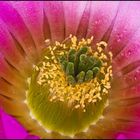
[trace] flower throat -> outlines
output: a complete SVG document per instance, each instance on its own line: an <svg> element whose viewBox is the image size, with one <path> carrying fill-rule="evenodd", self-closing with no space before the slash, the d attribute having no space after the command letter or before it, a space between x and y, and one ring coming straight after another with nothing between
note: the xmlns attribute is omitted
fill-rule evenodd
<svg viewBox="0 0 140 140"><path fill-rule="evenodd" d="M105 48L107 47L107 43L103 41L97 43L97 47L96 50L92 50L91 45L93 38L79 40L74 36L70 35L68 38L61 43L56 41L54 45L51 45L47 47L40 62L34 66L34 70L29 87L29 92L27 96L28 105L31 110L38 120L40 120L43 125L52 130L68 134L72 134L78 132L82 130L92 122L98 119L102 113L106 103L109 91L111 87L112 69L111 63L112 59L112 52L105 53ZM83 123L81 128L79 123L79 119L77 123L74 119L78 119L80 113L81 114L80 118L81 122ZM66 125L60 128L57 126L64 125L62 121L70 121ZM43 114L42 108L45 109L47 115ZM58 105L62 111L57 110ZM71 130L65 130L68 126ZM53 116L51 112L58 115ZM73 126L74 122L78 126ZM56 120L58 119L62 120L59 122ZM86 116L88 118L81 118ZM43 115L43 119L40 117ZM49 113L51 118L49 118ZM59 119L56 116L60 117ZM41 104L40 106L39 101Z"/></svg>

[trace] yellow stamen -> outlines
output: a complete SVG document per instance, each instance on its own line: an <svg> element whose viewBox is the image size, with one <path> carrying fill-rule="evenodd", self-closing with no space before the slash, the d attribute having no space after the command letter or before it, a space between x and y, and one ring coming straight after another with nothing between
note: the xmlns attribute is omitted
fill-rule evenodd
<svg viewBox="0 0 140 140"><path fill-rule="evenodd" d="M103 41L97 43L97 51L93 51L90 47L89 52L90 53L92 53L95 58L99 58L102 62L103 63L101 69L100 68L100 73L102 73L104 78L100 79L98 76L88 82L84 82L73 86L69 85L66 78L66 75L62 69L57 58L58 55L63 55L68 52L69 49L74 48L77 50L83 46L85 45L89 46L94 38L92 37L89 39L82 39L82 40L78 42L76 36L74 36L70 35L70 37L72 45L68 46L57 41L56 41L54 46L50 46L48 47L49 49L48 54L43 62L41 66L35 66L35 69L40 72L37 79L37 83L41 86L47 85L49 87L50 97L50 101L59 101L63 102L65 101L69 104L74 106L75 109L82 108L84 113L86 110L86 105L89 103L95 103L101 100L102 100L103 93L104 94L108 94L111 87L110 81L112 76L112 67L108 61L108 60L111 61L112 59L112 53L110 52L108 53L110 57L110 59L103 51L104 49L107 45L107 43Z"/></svg>

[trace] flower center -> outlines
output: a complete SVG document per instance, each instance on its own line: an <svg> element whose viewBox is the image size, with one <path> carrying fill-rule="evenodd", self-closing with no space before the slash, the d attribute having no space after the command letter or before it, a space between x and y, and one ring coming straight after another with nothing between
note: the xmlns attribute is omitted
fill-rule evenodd
<svg viewBox="0 0 140 140"><path fill-rule="evenodd" d="M29 86L29 91L27 95L27 99L28 105L32 113L35 117L45 128L62 133L66 135L74 134L83 130L96 121L100 118L104 109L111 86L112 69L111 62L112 58L112 54L110 51L107 55L104 50L108 45L103 41L97 43L97 47L95 51L91 49L91 44L93 37L89 39L83 39L78 42L77 38L74 35L73 38L70 34L70 37L61 43L57 42L53 45L47 47L43 54L43 56L38 64L34 66L34 69Z"/></svg>

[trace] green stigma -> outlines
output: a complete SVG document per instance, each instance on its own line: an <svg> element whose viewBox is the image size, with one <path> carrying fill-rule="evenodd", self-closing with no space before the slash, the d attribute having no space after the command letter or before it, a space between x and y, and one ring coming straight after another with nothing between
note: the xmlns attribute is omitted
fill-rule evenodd
<svg viewBox="0 0 140 140"><path fill-rule="evenodd" d="M89 81L95 77L98 73L102 64L101 60L96 58L89 53L88 51L88 47L86 46L85 46L76 51L76 49L70 49L67 56L65 53L64 55L60 56L59 61L61 65L62 69L63 69L67 76L67 80L69 84L73 84L80 83L84 82Z"/></svg>

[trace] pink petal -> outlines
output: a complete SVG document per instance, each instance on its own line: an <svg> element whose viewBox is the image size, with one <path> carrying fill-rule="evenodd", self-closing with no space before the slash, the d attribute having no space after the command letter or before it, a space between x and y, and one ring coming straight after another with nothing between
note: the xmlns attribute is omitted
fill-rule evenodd
<svg viewBox="0 0 140 140"><path fill-rule="evenodd" d="M114 92L112 89L111 96L111 100L116 100L125 99L136 98L140 97L140 91L139 93L140 89L140 84L139 83L137 84L133 85L135 86L130 86L130 87L118 90L114 90Z"/></svg>
<svg viewBox="0 0 140 140"><path fill-rule="evenodd" d="M123 89L128 88L134 86L140 82L140 67L139 66L137 67L134 69L133 69L130 71L124 74L120 73L119 72L118 77L116 73L114 76L114 78L112 84L113 86L112 87L112 91L115 90L116 87L118 87L116 88L119 89ZM117 84L121 84L119 85L117 86L117 85ZM116 86L115 88L114 86Z"/></svg>
<svg viewBox="0 0 140 140"><path fill-rule="evenodd" d="M25 92L23 88L22 90L15 87L13 89L13 85L10 84L5 80L1 78L0 79L0 95L3 96L4 96L10 99L18 100L22 101L20 100L25 100Z"/></svg>
<svg viewBox="0 0 140 140"><path fill-rule="evenodd" d="M53 41L58 40L56 41L60 41L64 40L65 34L64 30L65 28L64 14L62 2L58 1L57 2L49 1L44 3L44 8L46 16L47 17L50 28L51 33L51 37Z"/></svg>
<svg viewBox="0 0 140 140"><path fill-rule="evenodd" d="M37 58L35 57L36 55L35 45L34 43L31 35L28 29L23 20L17 11L13 8L11 4L7 2L0 2L0 17L5 23L8 29L17 40L23 48L23 49L26 53L26 54L30 56L35 56L31 59Z"/></svg>
<svg viewBox="0 0 140 140"><path fill-rule="evenodd" d="M14 67L22 73L24 73L25 75L27 68L27 66L28 64L26 60L25 62L24 55L19 49L14 42L13 39L10 34L9 31L8 31L6 26L2 20L0 18L0 48L1 54L2 52L4 56L7 61Z"/></svg>
<svg viewBox="0 0 140 140"><path fill-rule="evenodd" d="M134 35L133 33L133 36L121 51L113 60L113 66L117 68L113 70L115 71L113 72L119 71L123 68L130 64L134 64L134 62L138 61L140 58L140 34L139 35L140 29L138 30L137 28L137 33L136 31ZM115 43L114 46L115 48ZM138 64L137 67L139 64L138 62ZM117 49L117 46L116 47Z"/></svg>
<svg viewBox="0 0 140 140"><path fill-rule="evenodd" d="M127 122L131 121L132 122L137 122L139 126L140 120L140 103L135 103L135 104L133 103L132 105L132 101L128 100L127 100L123 102L127 102L127 106L123 105L124 106L121 106L116 103L121 102L123 101L119 100L121 101L118 100L118 101L110 103L110 107L108 107L105 114L104 113L105 117L111 118L110 119L112 118L118 120L127 121L125 122L129 121ZM139 133L140 131L140 127L138 131ZM113 105L116 104L116 106Z"/></svg>
<svg viewBox="0 0 140 140"><path fill-rule="evenodd" d="M110 117L105 117L105 118L99 121L97 127L99 127L101 129L101 133L103 131L109 131L107 132L112 131L117 131L115 132L119 131L117 132L122 131L126 131L136 133L138 133L139 135L140 131L140 127L139 122L133 121L129 121L121 119L114 119Z"/></svg>
<svg viewBox="0 0 140 140"><path fill-rule="evenodd" d="M86 5L85 9L84 10L83 14L81 18L77 32L77 37L80 38L86 37L87 32L88 28L90 15L91 11L91 2L87 2Z"/></svg>
<svg viewBox="0 0 140 140"><path fill-rule="evenodd" d="M92 1L91 7L91 11L90 16L88 29L87 33L87 37L94 36L93 45L98 42L102 40L103 38L103 37L108 29L112 27L109 26L112 26L113 22L114 19L117 13L118 7L119 2L115 1L117 2L111 1L113 2L106 1L108 2L104 1L106 2L100 1L102 2L98 1Z"/></svg>
<svg viewBox="0 0 140 140"><path fill-rule="evenodd" d="M87 3L86 1L74 1L76 2L68 1L64 1L63 4L64 9L65 23L65 35L66 37L70 35L68 34L71 34L76 35L80 22L81 19Z"/></svg>
<svg viewBox="0 0 140 140"><path fill-rule="evenodd" d="M126 86L124 87L128 86L126 87L130 86L135 85L140 82L140 67L137 67L137 68L130 72L124 75L123 78Z"/></svg>
<svg viewBox="0 0 140 140"><path fill-rule="evenodd" d="M45 37L44 39L43 28L43 2L34 2L28 1L17 2L13 1L15 2L11 2L13 6L18 12L22 18L29 30L38 49L41 49L41 45L44 43Z"/></svg>
<svg viewBox="0 0 140 140"><path fill-rule="evenodd" d="M121 95L122 92L120 92L118 93L119 95L117 97L117 92L114 94L114 100L116 96L116 100L117 99L120 97L125 98L125 96L132 97L139 96L138 91L139 88L136 87L136 85L138 85L140 81L140 77L139 75L140 69L139 64L140 66L140 60L139 62L140 56L140 40L139 29L137 29L137 30L131 39L127 44L121 51L113 60L113 70L115 77L114 75L114 85L120 85L116 88L126 88L128 92L127 93L125 92ZM135 87L132 89L136 91L137 92L131 91L132 87ZM130 86L130 90L129 92L129 88ZM116 75L117 78L115 78ZM118 82L115 81L119 80L118 81ZM115 84L118 83L120 84ZM117 49L117 46L116 47ZM127 94L128 93L128 96Z"/></svg>
<svg viewBox="0 0 140 140"><path fill-rule="evenodd" d="M0 77L1 77L10 83L12 84L10 85L13 85L18 88L23 88L24 84L24 82L22 78L21 79L20 75L17 75L17 71L16 73L5 60L3 55L0 53Z"/></svg>
<svg viewBox="0 0 140 140"><path fill-rule="evenodd" d="M138 2L121 2L119 8L119 9L115 22L111 35L109 41L109 49L113 52L114 56L114 57L118 55L121 51L127 44L129 42L131 42L132 38L135 34L135 33L140 25L140 19L139 21L140 15L140 10L139 12L140 3Z"/></svg>

